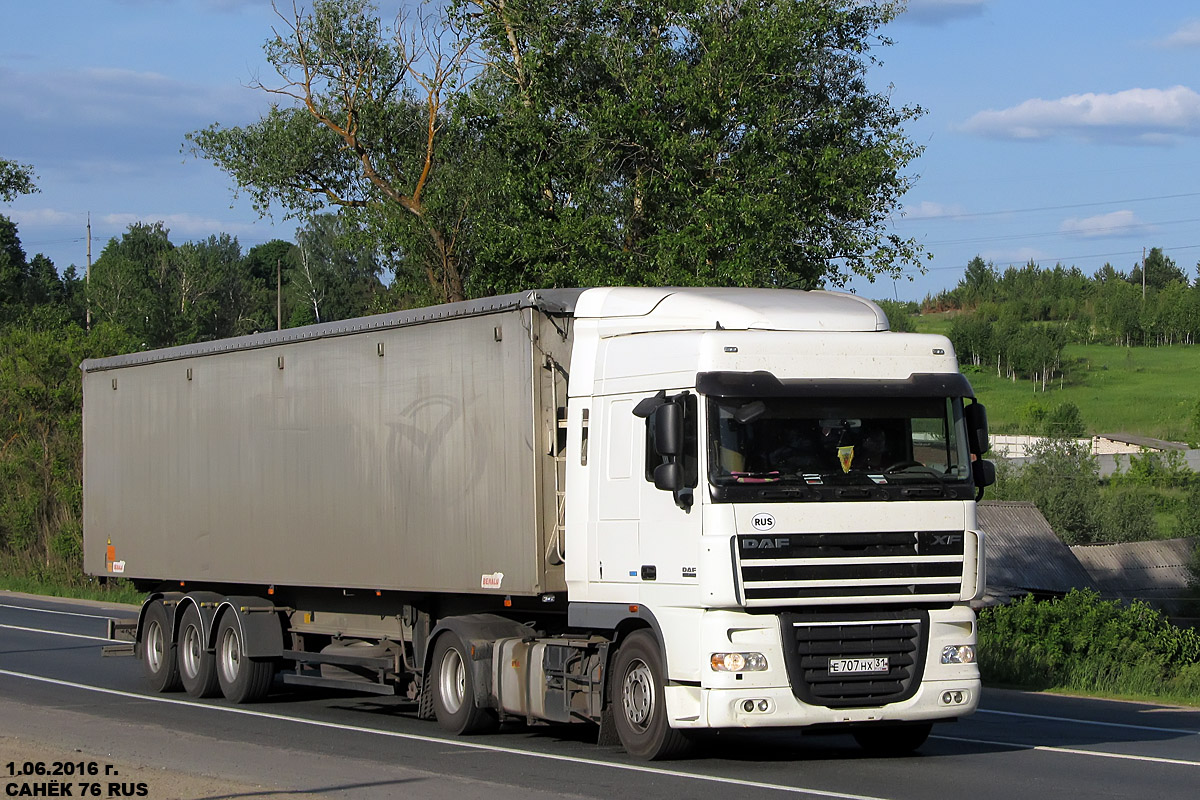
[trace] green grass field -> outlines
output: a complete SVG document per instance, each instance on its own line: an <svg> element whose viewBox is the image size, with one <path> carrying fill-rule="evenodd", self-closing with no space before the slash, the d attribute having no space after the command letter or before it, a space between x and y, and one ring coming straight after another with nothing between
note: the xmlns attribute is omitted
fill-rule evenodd
<svg viewBox="0 0 1200 800"><path fill-rule="evenodd" d="M1126 348L1108 345L1069 345L1064 352L1066 375L1042 392L1040 383L1019 379L1015 382L997 376L994 368L965 369L980 401L987 405L990 428L996 433L1020 433L1024 412L1032 402L1048 409L1068 401L1077 405L1089 433L1128 433L1176 441L1188 440L1190 421L1200 399L1200 346L1144 347ZM945 313L914 317L918 331L947 335L953 318Z"/></svg>
<svg viewBox="0 0 1200 800"><path fill-rule="evenodd" d="M1200 347L1125 348L1102 345L1070 345L1065 349L1066 375L1043 392L1040 385L1027 380L1012 381L998 376L992 368L969 372L968 376L979 398L987 407L991 428L997 432L1019 433L1024 411L1032 402L1049 409L1063 402L1073 402L1079 409L1089 433L1129 433L1182 442L1188 438L1190 422L1200 395Z"/></svg>

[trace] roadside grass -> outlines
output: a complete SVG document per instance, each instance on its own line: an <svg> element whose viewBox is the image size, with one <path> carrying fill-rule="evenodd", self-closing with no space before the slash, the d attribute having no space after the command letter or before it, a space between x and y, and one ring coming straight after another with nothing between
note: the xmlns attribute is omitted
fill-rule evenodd
<svg viewBox="0 0 1200 800"><path fill-rule="evenodd" d="M9 557L0 558L0 590L45 596L102 601L140 605L144 595L137 591L130 582L122 580L109 580L102 584L96 579L58 565L32 567L22 559Z"/></svg>

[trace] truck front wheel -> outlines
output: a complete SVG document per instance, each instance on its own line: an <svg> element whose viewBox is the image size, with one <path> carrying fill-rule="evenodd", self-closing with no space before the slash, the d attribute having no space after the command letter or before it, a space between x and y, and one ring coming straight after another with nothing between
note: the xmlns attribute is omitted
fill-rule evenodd
<svg viewBox="0 0 1200 800"><path fill-rule="evenodd" d="M659 646L650 631L640 630L629 635L617 651L612 671L612 686L613 720L618 737L626 751L636 758L648 760L675 758L685 754L690 747L690 742L682 731L671 728L667 718L664 693L665 672Z"/></svg>
<svg viewBox="0 0 1200 800"><path fill-rule="evenodd" d="M216 653L216 671L221 693L230 701L238 704L256 702L267 695L275 674L275 662L271 659L254 659L245 654L244 636L233 611L227 611L218 627Z"/></svg>
<svg viewBox="0 0 1200 800"><path fill-rule="evenodd" d="M181 622L177 652L180 677L184 688L190 695L201 698L215 696L219 690L215 668L215 660L213 654L207 651L201 618L195 603L188 605Z"/></svg>
<svg viewBox="0 0 1200 800"><path fill-rule="evenodd" d="M159 693L177 691L182 688L178 666L176 659L169 614L162 600L154 600L148 606L142 623L141 636L138 645L138 654L142 662L144 672L152 691Z"/></svg>
<svg viewBox="0 0 1200 800"><path fill-rule="evenodd" d="M429 679L432 683L434 714L440 726L447 731L456 735L480 732L496 726L497 718L490 710L476 707L475 696L468 651L456 634L447 632L438 638L434 648Z"/></svg>

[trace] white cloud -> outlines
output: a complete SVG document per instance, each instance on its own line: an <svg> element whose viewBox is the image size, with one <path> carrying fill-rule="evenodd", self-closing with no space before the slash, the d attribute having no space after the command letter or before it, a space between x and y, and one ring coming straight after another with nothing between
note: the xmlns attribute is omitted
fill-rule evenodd
<svg viewBox="0 0 1200 800"><path fill-rule="evenodd" d="M1060 226L1060 232L1070 235L1085 238L1121 237L1139 233L1152 231L1154 227L1137 219L1132 210L1121 210L1100 215L1083 218L1067 218Z"/></svg>
<svg viewBox="0 0 1200 800"><path fill-rule="evenodd" d="M177 128L198 121L256 116L269 103L263 94L238 87L210 87L169 78L159 73L110 68L85 68L41 73L23 73L0 69L4 89L0 97L0 109L11 119L15 117L29 124L64 124L92 127L136 126L140 128Z"/></svg>
<svg viewBox="0 0 1200 800"><path fill-rule="evenodd" d="M1088 140L1138 144L1170 144L1182 136L1200 136L1200 95L1188 87L1178 86L1168 89L1132 89L1110 94L1089 93L1072 95L1055 100L1031 99L1009 109L980 111L961 126L967 132L993 138L1039 140L1068 135Z"/></svg>
<svg viewBox="0 0 1200 800"><path fill-rule="evenodd" d="M966 213L962 207L954 204L944 204L931 201L922 201L911 205L907 204L903 207L903 218L907 220L943 218L957 217Z"/></svg>
<svg viewBox="0 0 1200 800"><path fill-rule="evenodd" d="M900 16L899 20L925 25L941 25L957 20L980 16L985 12L986 0L909 0L906 12Z"/></svg>
<svg viewBox="0 0 1200 800"><path fill-rule="evenodd" d="M109 228L125 230L131 225L139 222L147 224L162 222L164 227L170 232L171 240L176 243L195 237L206 238L216 232L223 232L235 236L246 234L260 234L265 226L252 223L236 223L189 213L164 214L160 213L141 214L131 213L112 213L98 218L97 222L101 223Z"/></svg>
<svg viewBox="0 0 1200 800"><path fill-rule="evenodd" d="M1200 20L1193 20L1182 25L1169 35L1158 43L1162 46L1172 48L1195 48L1200 47Z"/></svg>
<svg viewBox="0 0 1200 800"><path fill-rule="evenodd" d="M84 219L77 213L48 208L38 208L21 210L13 209L7 215L22 228L36 228L65 225L84 224Z"/></svg>

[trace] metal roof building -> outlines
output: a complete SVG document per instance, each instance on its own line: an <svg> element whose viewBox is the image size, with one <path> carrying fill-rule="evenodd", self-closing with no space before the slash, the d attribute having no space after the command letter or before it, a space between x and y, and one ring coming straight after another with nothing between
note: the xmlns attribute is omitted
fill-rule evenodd
<svg viewBox="0 0 1200 800"><path fill-rule="evenodd" d="M1062 543L1035 505L1026 501L984 501L978 505L978 524L986 534L987 574L987 604L1005 602L1015 595L1032 594L1040 596L1064 595L1073 588L1097 588L1068 546Z"/></svg>
<svg viewBox="0 0 1200 800"><path fill-rule="evenodd" d="M1172 539L1129 543L1075 546L1070 549L1089 574L1103 596L1127 600L1142 599L1176 617L1186 613L1189 602L1189 580L1191 576L1187 567L1195 544L1189 539Z"/></svg>

